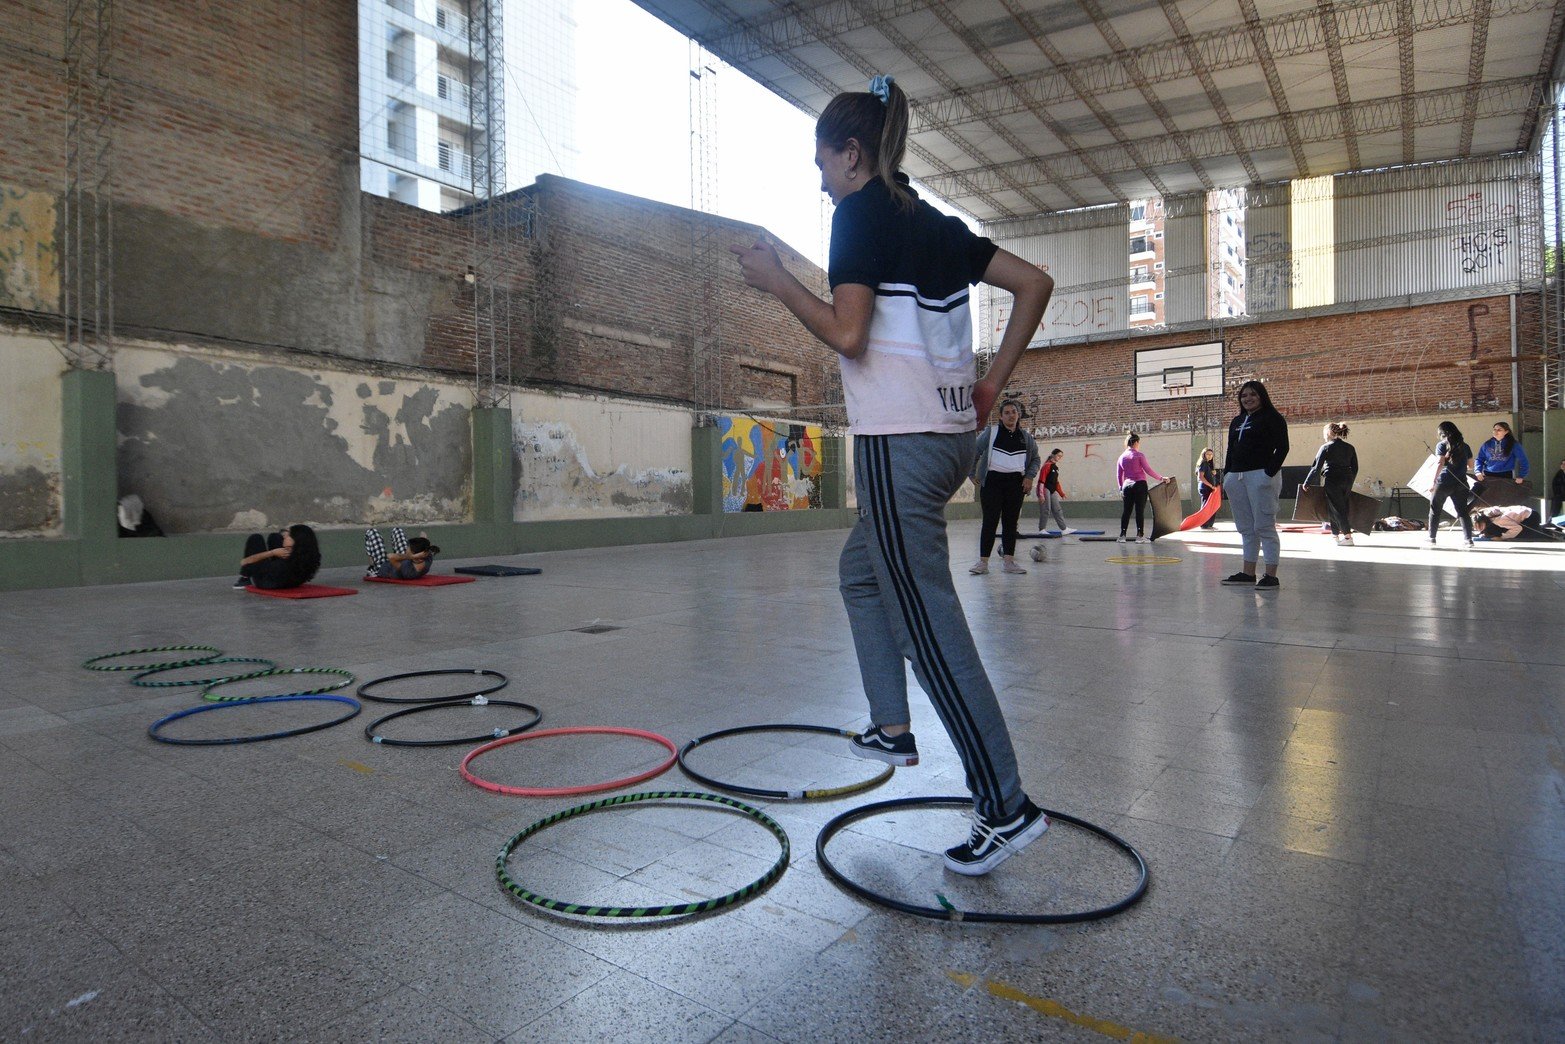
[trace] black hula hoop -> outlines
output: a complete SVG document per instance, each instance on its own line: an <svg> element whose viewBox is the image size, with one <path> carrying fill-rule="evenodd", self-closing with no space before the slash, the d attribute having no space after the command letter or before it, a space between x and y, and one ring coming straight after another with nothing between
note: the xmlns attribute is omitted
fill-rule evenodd
<svg viewBox="0 0 1565 1044"><path fill-rule="evenodd" d="M327 667L295 667L273 669L230 678L208 685L201 693L202 699L209 702L230 702L264 697L241 697L216 695L213 691L222 685L269 677L280 677L294 675L337 675L343 679L333 684L326 684L308 689L299 689L291 692L272 695L316 696L332 692L353 683L356 677L346 669Z"/></svg>
<svg viewBox="0 0 1565 1044"><path fill-rule="evenodd" d="M359 698L374 702L390 704L424 704L466 701L498 691L508 685L508 678L502 673L493 670L463 668L417 671L391 675L367 682L360 686L356 693ZM465 675L486 676L499 679L498 684L470 692L434 697L404 698L374 696L367 691L374 686L403 679L445 675Z"/></svg>
<svg viewBox="0 0 1565 1044"><path fill-rule="evenodd" d="M529 704L511 701L497 701L476 697L472 700L461 702L447 701L395 711L371 722L365 728L365 735L371 742L388 746L443 746L479 743L524 731L538 724L542 717L541 711ZM405 716L453 707L485 706L512 707L531 712L532 718L521 725L508 728L497 728L477 736L452 739L414 740L399 740L376 735L375 730L386 722Z"/></svg>
<svg viewBox="0 0 1565 1044"><path fill-rule="evenodd" d="M512 837L501 850L496 861L496 875L501 886L523 901L555 912L582 916L632 918L676 916L701 913L736 904L763 891L780 877L788 865L791 849L787 833L780 825L759 809L725 796L691 791L655 791L619 795L580 805L557 813L535 823ZM575 816L615 806L639 802L661 800L686 800L712 802L739 811L768 829L780 841L781 853L777 861L757 880L727 895L691 903L660 906L634 907L585 905L549 899L531 892L510 877L505 866L509 855L523 840L556 823Z"/></svg>
<svg viewBox="0 0 1565 1044"><path fill-rule="evenodd" d="M131 684L142 687L163 688L205 686L244 679L275 669L274 661L256 657L218 657L193 665L180 665L180 667L161 667L152 669L136 675L131 679ZM246 672L234 673L199 679L152 681L143 680L153 675L177 669L186 666L212 666L227 663L248 663L265 665L264 667Z"/></svg>
<svg viewBox="0 0 1565 1044"><path fill-rule="evenodd" d="M347 696L314 694L310 695L289 695L260 697L204 704L176 712L154 722L149 728L150 737L159 742L176 745L230 745L273 740L320 731L348 721L360 713L362 706L359 702ZM294 701L336 702L347 705L350 709L345 715L331 721L273 733L250 736L206 739L174 739L159 735L159 730L166 725L182 718L204 712L249 705Z"/></svg>
<svg viewBox="0 0 1565 1044"><path fill-rule="evenodd" d="M1043 809L1052 822L1065 822L1084 829L1112 843L1134 861L1139 871L1139 880L1130 895L1110 905L1084 911L1058 914L995 913L959 910L951 906L926 907L904 902L872 891L849 880L826 857L826 847L831 838L847 826L884 810L914 806L937 807L972 807L971 797L912 797L883 801L848 810L831 820L822 828L816 843L817 861L822 871L838 885L866 900L904 913L931 919L985 923L1034 924L1066 924L1102 919L1124 911L1144 897L1149 885L1149 870L1140 853L1126 841L1106 829L1073 816Z"/></svg>
<svg viewBox="0 0 1565 1044"><path fill-rule="evenodd" d="M699 783L713 788L757 798L772 800L806 800L830 798L863 791L883 783L893 775L895 768L889 764L878 774L864 781L831 788L785 791L751 787L719 781L708 777L690 768L685 757L697 747L714 740L737 735L768 731L784 731L813 733L852 738L856 732L825 726L801 724L768 724L736 727L711 733L689 741L679 752L678 765L684 773Z"/></svg>
<svg viewBox="0 0 1565 1044"><path fill-rule="evenodd" d="M144 671L196 665L207 662L222 655L221 649L205 645L181 645L135 649L105 654L83 661L82 666L88 670L109 672ZM101 665L100 661L122 656L169 652L201 652L210 654L198 657L152 663L115 665Z"/></svg>

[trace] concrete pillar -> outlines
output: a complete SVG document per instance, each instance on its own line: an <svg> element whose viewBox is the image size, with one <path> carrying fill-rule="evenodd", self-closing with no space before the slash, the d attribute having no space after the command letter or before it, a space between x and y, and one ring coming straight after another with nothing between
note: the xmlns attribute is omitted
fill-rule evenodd
<svg viewBox="0 0 1565 1044"><path fill-rule="evenodd" d="M62 519L65 536L97 546L82 549L82 561L101 560L112 553L117 534L117 465L116 384L113 372L70 369L62 376Z"/></svg>
<svg viewBox="0 0 1565 1044"><path fill-rule="evenodd" d="M514 521L515 480L513 466L513 430L511 409L498 407L484 407L471 410L472 458L473 522L480 524L508 525Z"/></svg>
<svg viewBox="0 0 1565 1044"><path fill-rule="evenodd" d="M1530 473L1535 491L1539 497L1546 498L1550 496L1553 477L1559 470L1560 461L1565 460L1565 409L1543 410L1543 428L1539 455L1530 458L1532 467Z"/></svg>
<svg viewBox="0 0 1565 1044"><path fill-rule="evenodd" d="M822 506L828 509L841 509L847 506L847 492L849 480L846 441L843 436L827 436L822 438L822 471L821 484Z"/></svg>
<svg viewBox="0 0 1565 1044"><path fill-rule="evenodd" d="M692 489L692 513L696 515L721 515L723 511L723 498L721 436L717 426L694 426L691 433Z"/></svg>

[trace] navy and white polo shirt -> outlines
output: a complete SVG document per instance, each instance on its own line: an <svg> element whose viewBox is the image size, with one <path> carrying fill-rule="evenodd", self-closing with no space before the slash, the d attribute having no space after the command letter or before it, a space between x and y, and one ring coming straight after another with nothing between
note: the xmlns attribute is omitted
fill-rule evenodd
<svg viewBox="0 0 1565 1044"><path fill-rule="evenodd" d="M897 434L923 432L972 432L977 425L970 392L976 377L969 298L970 287L980 280L997 249L993 242L971 232L959 219L941 214L917 198L911 211L899 211L883 181L878 176L840 203L833 218L828 275L832 288L848 283L871 286L876 294L867 350L858 360L839 357L850 429L853 434Z"/></svg>

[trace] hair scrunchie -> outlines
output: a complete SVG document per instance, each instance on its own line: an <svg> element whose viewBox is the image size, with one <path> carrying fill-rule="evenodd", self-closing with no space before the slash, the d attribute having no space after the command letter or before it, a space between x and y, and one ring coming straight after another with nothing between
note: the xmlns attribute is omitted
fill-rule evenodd
<svg viewBox="0 0 1565 1044"><path fill-rule="evenodd" d="M894 82L892 76L882 75L876 75L869 83L869 92L873 94L884 104L889 104L890 85Z"/></svg>

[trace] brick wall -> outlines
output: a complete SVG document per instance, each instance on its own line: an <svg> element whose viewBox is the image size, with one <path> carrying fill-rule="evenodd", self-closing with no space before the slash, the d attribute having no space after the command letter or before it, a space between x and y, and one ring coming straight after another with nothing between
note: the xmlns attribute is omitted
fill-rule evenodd
<svg viewBox="0 0 1565 1044"><path fill-rule="evenodd" d="M357 134L356 15L354 5L211 0L202 4L116 4L107 79L115 102L113 126L114 193L117 200L293 241L327 245L337 236L341 166L355 155ZM65 5L61 0L28 0L6 5L4 34L11 46L0 50L0 72L7 85L7 104L0 108L0 140L28 146L0 150L0 182L58 191L63 181L66 128Z"/></svg>
<svg viewBox="0 0 1565 1044"><path fill-rule="evenodd" d="M1485 414L1512 412L1510 299L1493 298L1230 326L1214 331L1137 337L1028 351L1020 360L1009 388L1025 400L1033 427L1097 423L1162 426L1164 421L1186 424L1193 414L1228 419L1236 410L1231 393L1244 377L1264 380L1275 403L1294 422L1475 411ZM1133 391L1134 351L1219 339L1225 342L1226 397L1136 404ZM1519 354L1536 354L1539 341L1536 296L1518 297ZM1541 378L1537 362L1521 363L1523 402Z"/></svg>

